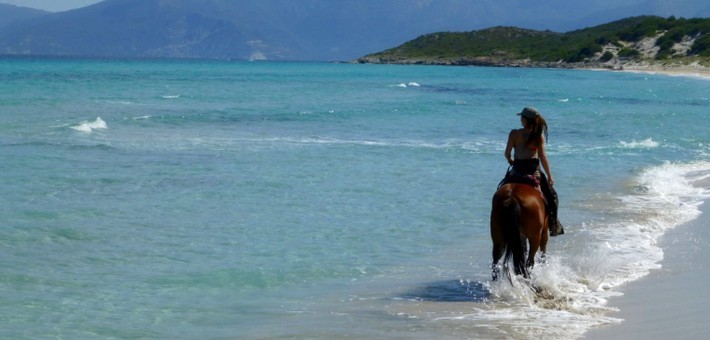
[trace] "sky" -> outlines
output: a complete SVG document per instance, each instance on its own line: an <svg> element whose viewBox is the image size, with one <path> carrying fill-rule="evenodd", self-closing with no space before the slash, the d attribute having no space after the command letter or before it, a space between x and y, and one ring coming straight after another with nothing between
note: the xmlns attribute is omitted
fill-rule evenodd
<svg viewBox="0 0 710 340"><path fill-rule="evenodd" d="M0 3L10 4L13 5L38 9L54 12L59 12L79 8L100 2L102 0L0 0Z"/></svg>
<svg viewBox="0 0 710 340"><path fill-rule="evenodd" d="M647 2L653 6L658 7L654 13L637 13L632 15L649 14L653 14L666 16L665 12L673 12L668 9L679 9L679 6L690 6L693 10L697 12L699 8L704 6L703 13L707 14L710 10L705 2L709 0L659 0L655 1L651 0L595 0L591 3L587 0L543 0L552 3L560 3L569 4L570 1L582 4L586 4L587 9L600 8L598 9L611 8L623 9L626 6L637 5L641 3ZM60 12L83 7L103 1L104 0L0 0L1 3L44 10L52 12ZM500 5L515 3L515 0L507 1L503 0ZM530 0L531 4L542 0ZM680 16L689 16L686 14L680 13Z"/></svg>

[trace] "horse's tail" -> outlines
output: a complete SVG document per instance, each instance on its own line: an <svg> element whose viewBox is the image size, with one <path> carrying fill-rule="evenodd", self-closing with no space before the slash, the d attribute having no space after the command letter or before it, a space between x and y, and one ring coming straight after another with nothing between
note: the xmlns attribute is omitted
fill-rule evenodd
<svg viewBox="0 0 710 340"><path fill-rule="evenodd" d="M511 196L503 202L505 220L504 223L504 234L506 245L506 252L504 262L507 264L512 254L513 263L516 275L522 275L527 278L528 274L525 262L526 240L522 233L521 216L521 205L517 198Z"/></svg>

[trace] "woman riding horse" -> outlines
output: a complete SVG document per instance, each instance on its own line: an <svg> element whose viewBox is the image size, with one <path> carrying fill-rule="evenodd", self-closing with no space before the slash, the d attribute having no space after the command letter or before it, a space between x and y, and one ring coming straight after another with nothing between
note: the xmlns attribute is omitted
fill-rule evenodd
<svg viewBox="0 0 710 340"><path fill-rule="evenodd" d="M564 233L563 227L557 216L558 198L553 186L554 182L545 149L545 143L547 136L547 123L537 109L526 107L520 112L522 129L511 130L505 151L505 157L512 168L505 178L516 177L529 177L538 182L541 189L547 201L549 217L549 226L550 236L556 236ZM538 169L541 163L547 177ZM515 158L510 156L513 149Z"/></svg>
<svg viewBox="0 0 710 340"><path fill-rule="evenodd" d="M552 186L554 182L545 151L545 138L547 134L547 123L535 108L524 108L520 115L523 129L511 130L506 147L505 155L511 167L493 198L493 206L491 214L491 235L493 242L493 279L497 278L498 272L497 265L504 252L506 264L512 254L516 273L528 277L528 269L534 265L534 258L538 249L545 253L549 230L551 237L565 233L557 217L557 196ZM526 240L531 244L526 258L525 254ZM539 169L541 163L550 180ZM515 159L510 155L515 149Z"/></svg>

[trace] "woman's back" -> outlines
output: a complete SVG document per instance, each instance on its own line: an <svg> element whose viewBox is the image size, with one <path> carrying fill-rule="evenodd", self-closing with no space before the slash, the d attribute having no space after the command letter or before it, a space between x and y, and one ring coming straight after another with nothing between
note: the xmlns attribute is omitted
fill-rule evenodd
<svg viewBox="0 0 710 340"><path fill-rule="evenodd" d="M513 141L514 153L514 159L519 160L534 159L538 158L538 149L529 145L528 140L530 133L524 129L520 129L511 131Z"/></svg>

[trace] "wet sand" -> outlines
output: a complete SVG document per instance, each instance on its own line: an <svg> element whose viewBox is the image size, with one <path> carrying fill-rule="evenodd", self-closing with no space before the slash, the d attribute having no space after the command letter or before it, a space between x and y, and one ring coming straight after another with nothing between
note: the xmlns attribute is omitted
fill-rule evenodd
<svg viewBox="0 0 710 340"><path fill-rule="evenodd" d="M710 274L707 270L710 266L710 202L706 201L700 208L703 213L699 218L671 230L658 241L664 252L664 258L660 269L652 271L648 276L619 288L624 295L610 299L609 306L618 308L620 311L609 316L625 319L622 323L594 328L585 334L585 339L701 339L710 337L710 291L707 287L710 280Z"/></svg>

